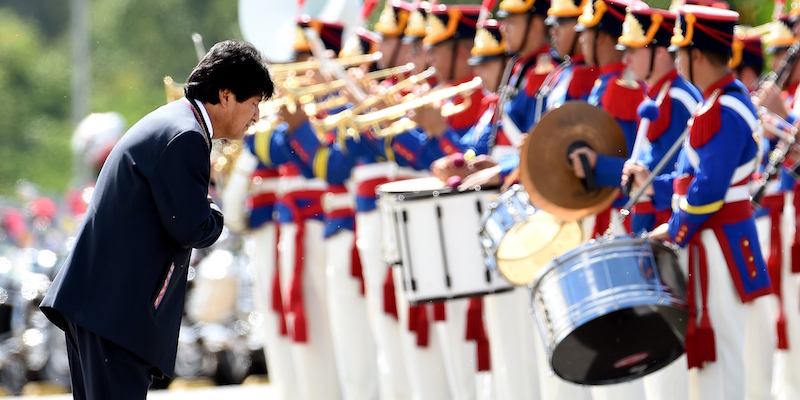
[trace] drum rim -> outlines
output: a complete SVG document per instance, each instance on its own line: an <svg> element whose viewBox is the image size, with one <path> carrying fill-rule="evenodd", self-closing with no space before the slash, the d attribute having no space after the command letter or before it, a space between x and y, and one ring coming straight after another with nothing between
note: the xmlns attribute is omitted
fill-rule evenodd
<svg viewBox="0 0 800 400"><path fill-rule="evenodd" d="M577 250L588 245L600 245L604 243L611 245L612 241L614 246L628 242L631 243L649 243L651 247L656 246L674 252L675 250L669 246L659 241L644 237L636 237L628 235L624 236L617 236L608 238L604 237L597 239L592 239L582 244L558 257L554 257L552 261L541 268L533 283L529 285L532 293L535 293L541 283L541 279L551 270L563 263L579 254Z"/></svg>
<svg viewBox="0 0 800 400"><path fill-rule="evenodd" d="M500 186L479 187L462 191L446 186L438 190L422 190L407 192L389 192L380 190L380 187L375 190L379 198L386 198L391 201L395 202L400 201L407 201L420 200L438 197L443 197L464 194L478 194L485 191L495 191L500 189ZM402 199L397 198L402 195Z"/></svg>

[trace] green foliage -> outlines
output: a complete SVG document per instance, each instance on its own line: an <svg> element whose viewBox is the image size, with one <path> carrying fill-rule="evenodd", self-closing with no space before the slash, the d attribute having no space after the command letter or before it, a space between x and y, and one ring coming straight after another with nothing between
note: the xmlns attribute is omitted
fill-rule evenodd
<svg viewBox="0 0 800 400"><path fill-rule="evenodd" d="M0 0L0 133L0 195L13 193L17 179L26 179L48 191L64 192L72 178L72 156L69 143L74 127L71 121L71 79L72 69L70 27L70 0ZM88 0L91 8L91 112L118 111L131 124L166 101L162 78L168 74L178 82L184 81L198 61L190 35L196 31L203 36L206 47L225 39L241 39L238 23L238 5L236 1L198 0ZM730 0L732 7L740 12L742 24L757 25L769 21L773 3L759 0ZM645 0L651 7L668 8L672 0ZM369 22L370 27L377 20L385 0L380 0ZM458 3L481 4L482 0L446 0L439 3L447 4Z"/></svg>

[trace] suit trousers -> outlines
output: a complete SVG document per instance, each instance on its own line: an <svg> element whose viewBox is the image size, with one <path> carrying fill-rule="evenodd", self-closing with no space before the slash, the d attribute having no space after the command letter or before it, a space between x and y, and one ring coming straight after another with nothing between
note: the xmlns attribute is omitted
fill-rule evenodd
<svg viewBox="0 0 800 400"><path fill-rule="evenodd" d="M154 375L162 376L160 372L148 363L128 350L70 321L65 321L65 330L72 386L73 398L77 400L110 399L120 400L137 399L145 399Z"/></svg>

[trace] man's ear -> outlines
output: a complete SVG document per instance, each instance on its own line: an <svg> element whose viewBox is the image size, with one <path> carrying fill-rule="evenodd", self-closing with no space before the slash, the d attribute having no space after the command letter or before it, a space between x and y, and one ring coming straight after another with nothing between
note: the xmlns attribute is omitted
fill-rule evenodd
<svg viewBox="0 0 800 400"><path fill-rule="evenodd" d="M219 92L219 104L223 106L227 106L228 102L236 100L233 94L230 89L220 89Z"/></svg>

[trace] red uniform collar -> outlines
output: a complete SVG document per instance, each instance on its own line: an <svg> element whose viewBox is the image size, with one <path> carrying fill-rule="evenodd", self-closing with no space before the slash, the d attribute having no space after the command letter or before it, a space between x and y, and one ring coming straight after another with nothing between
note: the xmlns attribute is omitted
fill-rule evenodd
<svg viewBox="0 0 800 400"><path fill-rule="evenodd" d="M678 77L679 73L678 73L677 69L673 69L660 79L651 87L649 89L648 93L648 97L655 98L665 83L674 81Z"/></svg>
<svg viewBox="0 0 800 400"><path fill-rule="evenodd" d="M617 73L621 73L625 70L625 65L622 61L614 63L605 65L600 67L600 75L603 75Z"/></svg>
<svg viewBox="0 0 800 400"><path fill-rule="evenodd" d="M734 73L730 72L714 83L705 90L703 94L703 99L708 99L712 94L715 90L724 88L726 86L734 82L735 78Z"/></svg>

